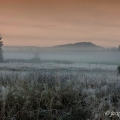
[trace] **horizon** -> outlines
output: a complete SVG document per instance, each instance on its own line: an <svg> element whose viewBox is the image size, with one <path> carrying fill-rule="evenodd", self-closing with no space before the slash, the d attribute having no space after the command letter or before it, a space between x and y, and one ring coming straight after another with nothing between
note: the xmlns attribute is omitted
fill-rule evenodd
<svg viewBox="0 0 120 120"><path fill-rule="evenodd" d="M46 47L59 45L72 43L73 44L77 42L85 42L89 41L95 44L106 48L111 47L116 47L120 45L120 33L119 35L120 27L120 15L119 17L120 11L120 1L116 0L103 0L99 1L95 0L88 1L90 0L65 0L61 1L51 0L52 1L44 0L20 0L22 1L14 0L9 1L5 0L1 0L0 9L0 32L3 38L4 45L7 46L31 46Z"/></svg>
<svg viewBox="0 0 120 120"><path fill-rule="evenodd" d="M50 48L60 46L64 45L62 46L67 45L75 45L77 43L92 43L92 44L97 46L100 47L107 49L108 48L118 48L119 46L119 45L115 47L114 46L112 47L105 47L95 44L91 42L77 42L75 43L71 43L65 44L61 44L53 46L43 46L45 47L41 46L16 46L4 45L3 43L3 47L36 47L40 48L38 47L43 48Z"/></svg>

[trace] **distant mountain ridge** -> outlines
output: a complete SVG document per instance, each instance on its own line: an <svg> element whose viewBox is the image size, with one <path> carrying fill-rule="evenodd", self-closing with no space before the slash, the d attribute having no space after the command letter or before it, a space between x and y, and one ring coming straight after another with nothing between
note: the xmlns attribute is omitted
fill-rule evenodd
<svg viewBox="0 0 120 120"><path fill-rule="evenodd" d="M93 50L91 49L96 50L94 49L99 50L105 50L105 48L100 46L98 46L90 42L79 42L77 43L71 44L67 44L63 45L53 46L55 48L67 48L74 49L72 48L77 49L81 49L88 50L90 49Z"/></svg>
<svg viewBox="0 0 120 120"><path fill-rule="evenodd" d="M35 50L39 51L43 51L46 50L44 51L49 50L47 51L52 50L79 50L77 51L82 50L106 50L104 47L98 46L90 42L77 42L79 43L69 44L59 45L51 47L44 47L30 46L3 46L3 50L6 51L37 51Z"/></svg>

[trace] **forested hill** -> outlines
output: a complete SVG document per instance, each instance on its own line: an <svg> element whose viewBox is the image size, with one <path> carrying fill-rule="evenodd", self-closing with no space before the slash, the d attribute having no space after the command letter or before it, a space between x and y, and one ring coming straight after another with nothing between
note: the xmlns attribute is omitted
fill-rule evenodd
<svg viewBox="0 0 120 120"><path fill-rule="evenodd" d="M74 50L78 51L83 50L99 50L97 51L102 50L106 50L104 47L98 46L90 42L78 42L80 43L70 44L61 45L50 47L43 47L29 46L3 46L3 50L6 51L11 52L9 51L14 52L20 52L24 51L25 52L26 51L27 52L42 51L60 51L65 50L70 51Z"/></svg>
<svg viewBox="0 0 120 120"><path fill-rule="evenodd" d="M100 46L98 46L90 42L78 42L80 43L70 44L62 45L54 46L54 48L68 49L72 49L85 50L104 50L106 49Z"/></svg>

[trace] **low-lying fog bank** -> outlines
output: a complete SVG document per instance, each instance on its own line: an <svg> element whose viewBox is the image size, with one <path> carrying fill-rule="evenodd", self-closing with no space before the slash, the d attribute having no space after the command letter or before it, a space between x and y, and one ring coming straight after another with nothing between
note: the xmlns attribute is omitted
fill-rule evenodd
<svg viewBox="0 0 120 120"><path fill-rule="evenodd" d="M117 66L120 62L120 52L107 51L103 51L99 52L100 51L95 52L91 51L87 52L88 51L74 52L59 52L61 51L53 52L49 51L51 52L46 51L48 52L39 52L40 59L43 60L67 60L77 62L81 62L96 63L114 64L117 64ZM13 52L4 52L4 58L7 59L29 59L33 58L34 54L35 53L25 52L27 53Z"/></svg>

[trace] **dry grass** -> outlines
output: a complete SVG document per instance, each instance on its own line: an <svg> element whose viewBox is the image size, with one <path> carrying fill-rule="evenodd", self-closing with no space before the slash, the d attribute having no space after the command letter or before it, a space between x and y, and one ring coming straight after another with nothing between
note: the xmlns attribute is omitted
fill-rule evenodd
<svg viewBox="0 0 120 120"><path fill-rule="evenodd" d="M113 79L109 79L109 75L104 74L104 76L93 77L93 78L86 75L83 73L79 72L77 73L61 74L61 75L46 73L35 73L29 74L29 76L23 78L19 77L19 74L11 75L4 75L4 77L3 78L1 74L0 81L0 120L88 120L86 119L93 120L106 120L106 116L104 115L107 110L118 111L119 111L120 107L120 82L118 78Z"/></svg>

